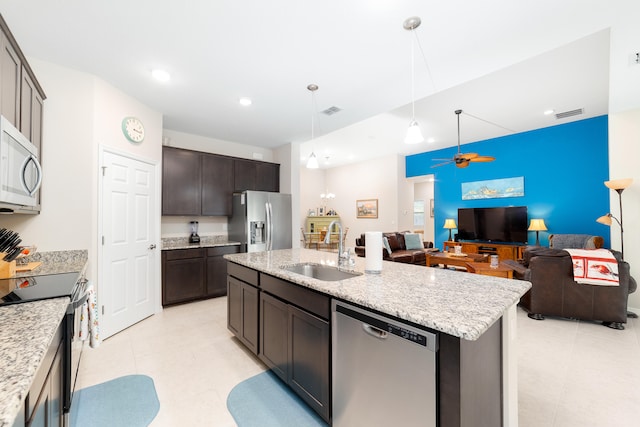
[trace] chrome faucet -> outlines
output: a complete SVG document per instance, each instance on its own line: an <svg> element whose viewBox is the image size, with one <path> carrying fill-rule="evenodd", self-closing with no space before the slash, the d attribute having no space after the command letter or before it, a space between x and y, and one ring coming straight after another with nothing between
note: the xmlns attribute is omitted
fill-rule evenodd
<svg viewBox="0 0 640 427"><path fill-rule="evenodd" d="M351 267L351 260L350 255L348 251L344 251L343 242L344 237L343 233L343 229L341 224L338 220L334 220L329 224L327 232L325 236L324 243L326 244L330 244L331 230L335 224L338 228L339 232L338 249L338 267Z"/></svg>

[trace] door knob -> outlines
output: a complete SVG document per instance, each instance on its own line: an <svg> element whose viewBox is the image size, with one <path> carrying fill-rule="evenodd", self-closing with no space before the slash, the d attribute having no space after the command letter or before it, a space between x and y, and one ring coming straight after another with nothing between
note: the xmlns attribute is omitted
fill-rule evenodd
<svg viewBox="0 0 640 427"><path fill-rule="evenodd" d="M156 244L151 244L149 247L150 250L152 250L156 248Z"/></svg>

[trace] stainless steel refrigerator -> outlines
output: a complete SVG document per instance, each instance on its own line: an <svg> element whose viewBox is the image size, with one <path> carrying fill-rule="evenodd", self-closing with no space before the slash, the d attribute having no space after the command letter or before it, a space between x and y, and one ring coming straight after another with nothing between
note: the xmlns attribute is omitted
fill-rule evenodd
<svg viewBox="0 0 640 427"><path fill-rule="evenodd" d="M255 252L279 249L288 249L292 247L291 195L287 194L257 191L246 191L233 194L233 213L228 224L228 236L230 241L238 241L242 243L241 252Z"/></svg>

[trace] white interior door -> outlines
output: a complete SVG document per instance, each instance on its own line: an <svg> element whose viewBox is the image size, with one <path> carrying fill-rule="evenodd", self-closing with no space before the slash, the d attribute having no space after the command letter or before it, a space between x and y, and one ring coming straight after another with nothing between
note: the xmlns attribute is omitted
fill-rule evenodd
<svg viewBox="0 0 640 427"><path fill-rule="evenodd" d="M155 166L147 163L106 151L103 154L102 199L101 209L102 215L102 265L99 286L99 303L101 307L101 331L104 339L153 314L156 304L159 282L156 277L158 244L155 208L156 189L155 176Z"/></svg>

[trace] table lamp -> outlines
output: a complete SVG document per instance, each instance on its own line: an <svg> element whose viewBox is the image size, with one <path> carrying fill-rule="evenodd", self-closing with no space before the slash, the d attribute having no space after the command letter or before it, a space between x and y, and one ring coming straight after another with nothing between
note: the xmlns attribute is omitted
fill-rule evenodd
<svg viewBox="0 0 640 427"><path fill-rule="evenodd" d="M448 241L451 241L452 239L452 234L451 230L457 228L457 226L455 222L455 220L450 218L451 219L446 219L443 227L444 229L448 229L449 230L449 234Z"/></svg>
<svg viewBox="0 0 640 427"><path fill-rule="evenodd" d="M536 233L536 240L535 244L536 246L540 246L539 237L539 231L547 231L547 228L545 224L543 219L531 219L529 228L527 229L530 231L535 231Z"/></svg>

